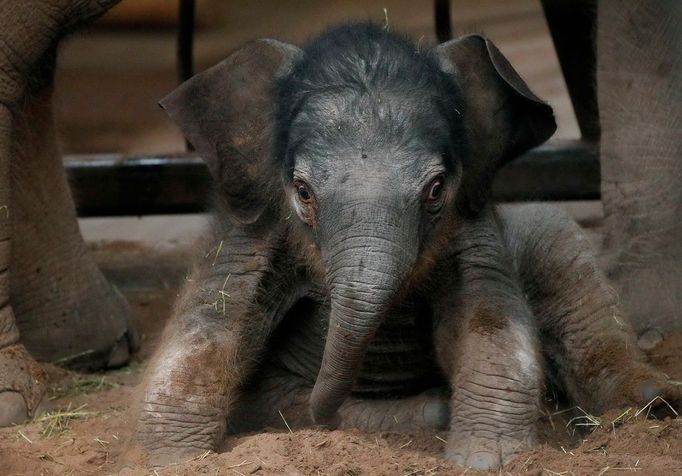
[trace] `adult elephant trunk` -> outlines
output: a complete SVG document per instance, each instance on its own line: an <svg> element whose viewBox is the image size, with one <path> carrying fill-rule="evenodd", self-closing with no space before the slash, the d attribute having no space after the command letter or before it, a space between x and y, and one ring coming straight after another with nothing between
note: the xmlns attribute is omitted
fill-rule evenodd
<svg viewBox="0 0 682 476"><path fill-rule="evenodd" d="M331 298L331 312L328 332L321 367L310 400L312 414L314 421L320 424L333 425L337 411L352 389L368 346L396 298L409 272L413 268L416 257L416 233L411 233L410 227L400 222L398 215L392 217L389 210L367 205L362 211L355 207L345 219L337 220L333 236L338 237L325 254ZM367 221L357 217L374 217Z"/></svg>

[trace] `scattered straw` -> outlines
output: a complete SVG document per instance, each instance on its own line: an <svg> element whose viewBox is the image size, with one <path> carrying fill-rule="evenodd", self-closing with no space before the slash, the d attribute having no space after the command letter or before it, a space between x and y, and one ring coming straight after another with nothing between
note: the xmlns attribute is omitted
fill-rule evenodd
<svg viewBox="0 0 682 476"><path fill-rule="evenodd" d="M70 425L74 420L87 418L96 415L98 412L86 411L82 410L88 405L86 404L81 405L72 411L70 402L66 410L58 410L51 412L39 417L34 420L42 425L41 435L45 437L57 436L65 433L70 429Z"/></svg>
<svg viewBox="0 0 682 476"><path fill-rule="evenodd" d="M219 244L214 258L211 266L215 266L216 263L222 249L224 240L221 240Z"/></svg>
<svg viewBox="0 0 682 476"><path fill-rule="evenodd" d="M447 444L447 441L439 436L437 435L436 434L435 438L446 444Z"/></svg>
<svg viewBox="0 0 682 476"><path fill-rule="evenodd" d="M246 460L242 462L241 463L229 466L225 469L229 469L236 468L252 464L252 462Z"/></svg>
<svg viewBox="0 0 682 476"><path fill-rule="evenodd" d="M80 357L86 356L94 353L95 351L93 349L89 349L79 353L71 355L69 355L53 361L50 363L57 365L71 361L76 359Z"/></svg>
<svg viewBox="0 0 682 476"><path fill-rule="evenodd" d="M74 379L72 388L78 393L91 393L106 389L118 388L119 384L109 380L106 376L102 375L101 377L97 376L79 376Z"/></svg>
<svg viewBox="0 0 682 476"><path fill-rule="evenodd" d="M52 400L69 396L92 393L107 389L111 389L119 387L118 383L112 381L104 375L77 375L72 378L71 382L62 387L62 385L52 391L49 398Z"/></svg>
<svg viewBox="0 0 682 476"><path fill-rule="evenodd" d="M574 407L583 413L583 414L570 419L566 425L567 428L573 425L573 430L572 434L574 435L577 427L584 427L593 430L600 426L601 426L601 420L597 417L588 413L580 407Z"/></svg>
<svg viewBox="0 0 682 476"><path fill-rule="evenodd" d="M673 412L676 417L679 416L678 412L664 399L660 396L656 396L649 402L635 413L634 417L638 416L646 410L646 416L648 419L652 404L658 400L658 401L662 402Z"/></svg>
<svg viewBox="0 0 682 476"><path fill-rule="evenodd" d="M94 438L94 441L98 443L104 447L105 447L110 444L110 442L103 440L98 437Z"/></svg>
<svg viewBox="0 0 682 476"><path fill-rule="evenodd" d="M417 474L422 472L422 470L421 469L417 469L404 474L403 476L412 476L417 475Z"/></svg>
<svg viewBox="0 0 682 476"><path fill-rule="evenodd" d="M278 412L283 421L287 428L290 433L293 434L293 432L291 428L280 410L278 410Z"/></svg>
<svg viewBox="0 0 682 476"><path fill-rule="evenodd" d="M192 461L204 460L212 451L210 450L208 450L204 452L204 453L193 458Z"/></svg>
<svg viewBox="0 0 682 476"><path fill-rule="evenodd" d="M619 415L613 420L611 421L612 425L619 425L624 423L630 419L630 413L632 409L631 408L627 408L626 410Z"/></svg>
<svg viewBox="0 0 682 476"><path fill-rule="evenodd" d="M543 468L543 471L547 472L550 476L560 476L571 475L576 476L574 475L576 474L571 471L556 472L548 469L547 468Z"/></svg>
<svg viewBox="0 0 682 476"><path fill-rule="evenodd" d="M34 443L20 430L17 430L19 435L25 440L29 443L32 444Z"/></svg>

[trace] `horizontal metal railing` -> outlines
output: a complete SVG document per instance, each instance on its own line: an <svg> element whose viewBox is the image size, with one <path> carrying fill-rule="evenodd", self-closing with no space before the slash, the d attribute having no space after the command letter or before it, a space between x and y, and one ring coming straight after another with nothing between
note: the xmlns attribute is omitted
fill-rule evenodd
<svg viewBox="0 0 682 476"><path fill-rule="evenodd" d="M192 153L173 155L127 156L120 154L76 155L66 157L65 165L77 203L79 216L108 216L189 213L198 213L206 210L212 185L208 171L202 160ZM593 145L579 141L563 141L548 143L531 151L501 169L494 182L493 193L495 199L501 201L555 200L586 200L599 198L599 167L596 149Z"/></svg>

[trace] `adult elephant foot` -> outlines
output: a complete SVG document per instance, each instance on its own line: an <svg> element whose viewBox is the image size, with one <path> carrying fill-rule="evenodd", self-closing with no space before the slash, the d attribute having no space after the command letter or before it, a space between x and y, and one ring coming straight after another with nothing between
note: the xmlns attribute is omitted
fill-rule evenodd
<svg viewBox="0 0 682 476"><path fill-rule="evenodd" d="M42 368L28 353L22 345L15 344L0 349L0 428L14 424L19 424L43 412L47 407L47 400L45 399L46 375Z"/></svg>
<svg viewBox="0 0 682 476"><path fill-rule="evenodd" d="M131 318L131 311L124 297L104 277L86 252L84 242L71 238L69 243L48 243L57 238L43 235L38 243L32 241L28 246L14 246L15 260L23 262L22 266L14 265L11 278L13 291L12 302L22 342L39 361L50 362L76 369L90 371L104 368L121 366L127 362L131 353L139 348L139 340ZM36 257L34 247L50 250L50 258L42 260Z"/></svg>

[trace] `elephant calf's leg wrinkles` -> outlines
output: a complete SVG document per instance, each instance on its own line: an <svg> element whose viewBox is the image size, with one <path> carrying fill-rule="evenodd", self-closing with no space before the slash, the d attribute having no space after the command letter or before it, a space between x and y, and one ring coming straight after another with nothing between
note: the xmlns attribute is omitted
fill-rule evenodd
<svg viewBox="0 0 682 476"><path fill-rule="evenodd" d="M588 411L599 413L611 408L645 405L658 395L678 404L682 401L679 390L668 383L665 375L647 364L635 341L633 332L619 305L618 296L598 268L594 254L586 237L577 224L561 210L548 206L530 205L521 207L505 209L501 212L505 238L513 255L527 296L532 307L546 354L570 398Z"/></svg>
<svg viewBox="0 0 682 476"><path fill-rule="evenodd" d="M536 442L535 427L538 418L543 376L539 357L534 350L537 346L532 335L527 328L517 323L508 321L504 313L492 316L489 310L478 310L467 316L459 316L467 320L467 328L464 335L454 344L455 350L449 350L453 343L442 342L441 359L447 360L446 367L452 388L450 427L446 456L456 463L482 470L498 467L506 462L517 453L531 446ZM447 324L437 331L443 337L453 334L448 331Z"/></svg>
<svg viewBox="0 0 682 476"><path fill-rule="evenodd" d="M229 228L217 234L225 237L213 240L213 245L190 279L191 284L184 290L158 351L149 368L133 443L149 453L153 465L164 465L206 450L215 450L225 431L226 423L243 385L254 369L277 319L290 307L290 296L295 296L293 280L280 277L274 256L276 252L271 239ZM275 275L280 287L269 286L266 281Z"/></svg>
<svg viewBox="0 0 682 476"><path fill-rule="evenodd" d="M531 312L516 282L512 266L495 225L488 224L472 236L462 240L467 243L476 243L460 252L461 287L438 305L435 310L436 316L435 346L441 366L452 387L450 429L446 457L459 464L482 470L492 469L501 466L517 453L536 443L536 425L538 418L544 378L542 362Z"/></svg>
<svg viewBox="0 0 682 476"><path fill-rule="evenodd" d="M223 328L205 326L200 332L172 339L156 356L151 364L152 371L147 377L147 387L142 398L140 414L136 429L135 444L140 444L149 454L151 465L161 466L187 458L207 450L215 450L224 433L226 412L236 385L240 381L239 366L230 366L237 356L237 334L231 334Z"/></svg>

